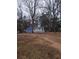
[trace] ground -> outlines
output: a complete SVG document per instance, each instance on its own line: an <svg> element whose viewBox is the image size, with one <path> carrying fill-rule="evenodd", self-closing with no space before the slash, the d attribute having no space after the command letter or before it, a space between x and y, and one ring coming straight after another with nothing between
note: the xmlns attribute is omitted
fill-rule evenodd
<svg viewBox="0 0 79 59"><path fill-rule="evenodd" d="M17 59L61 59L61 33L59 32L50 32L52 33L48 32L46 33L25 33L17 34Z"/></svg>

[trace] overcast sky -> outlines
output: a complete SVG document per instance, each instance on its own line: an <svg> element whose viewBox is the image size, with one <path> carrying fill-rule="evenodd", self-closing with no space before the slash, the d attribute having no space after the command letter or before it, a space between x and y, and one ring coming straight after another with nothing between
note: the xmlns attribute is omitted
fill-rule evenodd
<svg viewBox="0 0 79 59"><path fill-rule="evenodd" d="M25 17L29 19L30 18L30 14L28 9L26 5L25 6L23 0L17 0L17 9L18 11L16 12L20 11L19 5L20 7L21 5L21 9L23 13L23 16L27 16ZM42 15L41 14L43 11L44 10L45 13L45 9L41 9L39 7L36 11L36 14ZM45 1L43 0L39 0L39 5L43 7L44 6L46 6ZM47 1L48 1L49 0L47 0ZM53 0L53 1L54 1L55 0Z"/></svg>

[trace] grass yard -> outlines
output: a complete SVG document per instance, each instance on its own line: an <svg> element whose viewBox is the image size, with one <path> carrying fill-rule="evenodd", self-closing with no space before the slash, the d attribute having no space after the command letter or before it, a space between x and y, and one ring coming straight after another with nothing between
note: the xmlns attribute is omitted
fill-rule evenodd
<svg viewBox="0 0 79 59"><path fill-rule="evenodd" d="M17 59L61 59L61 33L59 32L54 32L56 33L52 32L53 33L47 32L49 33L25 33L17 34Z"/></svg>

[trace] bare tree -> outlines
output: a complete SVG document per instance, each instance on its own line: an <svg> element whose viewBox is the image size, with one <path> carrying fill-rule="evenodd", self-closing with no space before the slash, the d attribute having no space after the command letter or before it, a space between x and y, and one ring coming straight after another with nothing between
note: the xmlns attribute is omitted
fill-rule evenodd
<svg viewBox="0 0 79 59"><path fill-rule="evenodd" d="M59 18L60 20L61 16L60 18L61 12L61 0L44 0L46 4L46 7L44 7L48 10L49 20L49 32L50 30L51 25L51 21L50 21L52 17L53 19L51 20L53 20L52 24L53 22L53 31L56 31L55 27L56 28L57 19ZM58 16L59 16L59 17L58 18Z"/></svg>
<svg viewBox="0 0 79 59"><path fill-rule="evenodd" d="M20 17L18 18L22 20L23 13L22 8L22 3L19 2L19 0L17 0L17 5L18 3L17 8L17 16Z"/></svg>
<svg viewBox="0 0 79 59"><path fill-rule="evenodd" d="M34 25L34 20L35 22L36 18L38 18L37 21L40 17L41 15L42 17L43 12L45 14L48 20L47 19L48 23L47 22L48 26L48 31L51 31L51 27L54 27L52 28L54 32L55 32L58 26L57 25L58 19L62 18L60 17L61 13L61 0L22 0L23 4L25 7L23 8L27 8L25 10L26 14L29 14L29 18L31 18L32 22L32 33L33 31L35 26ZM23 10L21 9L23 9L21 5L20 4L19 9L20 13L19 11L20 14L19 14L22 19L23 14ZM40 10L40 12L37 11ZM46 19L45 17L44 19ZM51 22L52 21L54 22Z"/></svg>
<svg viewBox="0 0 79 59"><path fill-rule="evenodd" d="M46 8L48 10L49 18L52 17L58 17L58 16L61 12L61 0L44 0L46 5L47 6L42 8Z"/></svg>
<svg viewBox="0 0 79 59"><path fill-rule="evenodd" d="M61 27L61 20L59 20L61 17L61 0L55 0L55 2L53 4L53 10L52 8L53 16L53 31L54 31L58 30L59 32L59 28L55 28L57 27ZM58 16L59 16L59 17L58 18Z"/></svg>
<svg viewBox="0 0 79 59"><path fill-rule="evenodd" d="M26 6L27 8L28 6L29 11L32 21L32 34L33 32L34 26L34 22L36 11L37 4L37 0L24 0L24 2Z"/></svg>

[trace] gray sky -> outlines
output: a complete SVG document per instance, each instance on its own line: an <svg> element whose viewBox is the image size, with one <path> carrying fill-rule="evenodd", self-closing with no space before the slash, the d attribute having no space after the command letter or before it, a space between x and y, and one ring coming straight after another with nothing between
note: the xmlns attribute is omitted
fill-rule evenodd
<svg viewBox="0 0 79 59"><path fill-rule="evenodd" d="M28 19L30 15L29 12L28 8L24 5L23 0L17 0L17 8L19 12L20 10L19 6L21 6L22 12L23 12L23 16L26 16ZM42 12L43 9L38 8L36 11L36 13L40 15L43 11ZM45 6L45 2L43 0L39 0L39 4L42 6Z"/></svg>
<svg viewBox="0 0 79 59"><path fill-rule="evenodd" d="M18 9L18 11L20 11L20 9L19 6L21 6L22 12L23 12L23 16L26 16L27 19L32 18L30 17L30 13L29 13L28 7L26 5L25 6L23 0L17 0L17 9ZM41 15L42 12L48 11L46 9L42 8L40 9L40 8L36 9L36 14L38 14ZM38 0L39 2L40 7L46 7L46 5L44 0ZM51 0L53 4L54 0ZM48 1L48 0L47 1ZM48 3L48 2L47 2Z"/></svg>

